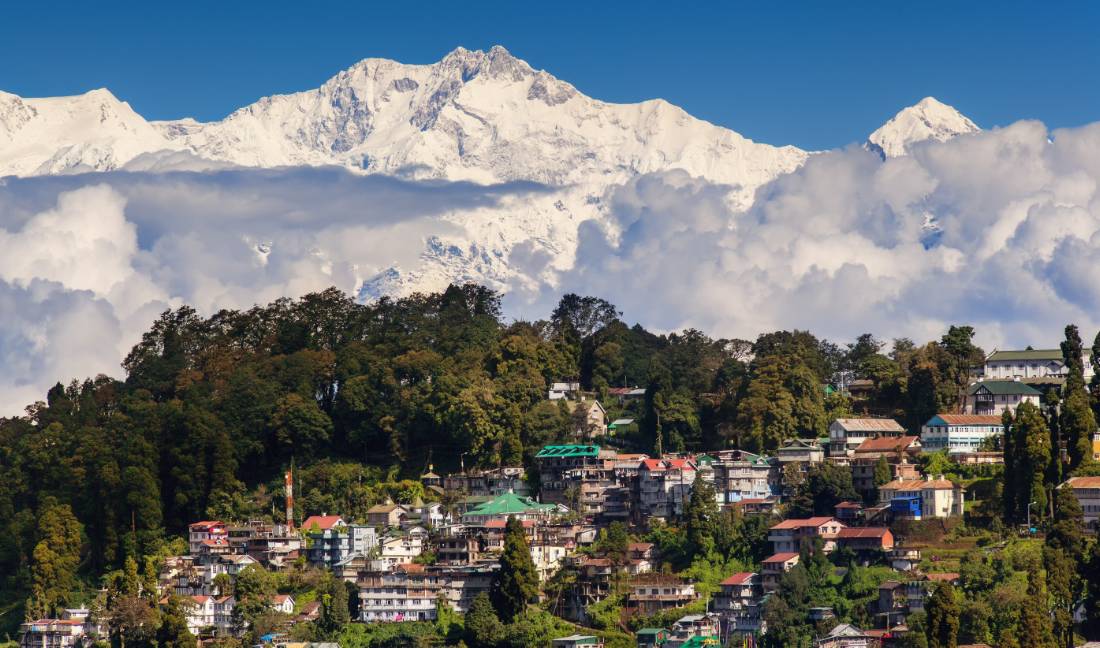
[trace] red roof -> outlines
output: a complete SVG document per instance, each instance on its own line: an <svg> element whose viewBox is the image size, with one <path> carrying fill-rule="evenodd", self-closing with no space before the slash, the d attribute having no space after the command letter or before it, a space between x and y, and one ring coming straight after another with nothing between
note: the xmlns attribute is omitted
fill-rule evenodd
<svg viewBox="0 0 1100 648"><path fill-rule="evenodd" d="M327 516L310 516L302 523L302 529L307 531L315 526L322 530L328 530L336 526L338 522L342 522L341 516L337 515L329 515Z"/></svg>
<svg viewBox="0 0 1100 648"><path fill-rule="evenodd" d="M836 522L843 525L830 516L819 516L806 519L787 519L771 527L772 530L779 529L797 529L811 527L819 527L831 522Z"/></svg>
<svg viewBox="0 0 1100 648"><path fill-rule="evenodd" d="M647 470L654 471L662 471L668 469L696 470L694 465L689 459L646 459L641 462L640 468L644 466Z"/></svg>
<svg viewBox="0 0 1100 648"><path fill-rule="evenodd" d="M739 585L751 580L756 574L749 572L739 572L741 573L736 573L727 578L719 583L722 585Z"/></svg>
<svg viewBox="0 0 1100 648"><path fill-rule="evenodd" d="M982 415L954 414L938 414L939 418L949 425L1002 425L1002 416Z"/></svg>
<svg viewBox="0 0 1100 648"><path fill-rule="evenodd" d="M1095 488L1100 488L1100 476L1083 476L1070 478L1066 483L1071 489L1080 488L1086 488L1090 489Z"/></svg>
<svg viewBox="0 0 1100 648"><path fill-rule="evenodd" d="M838 504L833 508L854 509L863 509L862 505L854 502L845 501Z"/></svg>
<svg viewBox="0 0 1100 648"><path fill-rule="evenodd" d="M189 525L189 529L196 529L213 527L220 526L224 526L224 523L220 521L198 521L200 522L195 522Z"/></svg>
<svg viewBox="0 0 1100 648"><path fill-rule="evenodd" d="M856 453L898 451L904 450L919 440L918 436L902 436L898 437L887 437L869 438L863 441L855 450Z"/></svg>
<svg viewBox="0 0 1100 648"><path fill-rule="evenodd" d="M884 527L849 527L841 530L838 537L842 539L873 538L884 538L887 534L891 534L890 530Z"/></svg>
<svg viewBox="0 0 1100 648"><path fill-rule="evenodd" d="M783 553L777 553L762 561L764 563L784 563L792 559L799 557L799 554L794 552L785 552Z"/></svg>

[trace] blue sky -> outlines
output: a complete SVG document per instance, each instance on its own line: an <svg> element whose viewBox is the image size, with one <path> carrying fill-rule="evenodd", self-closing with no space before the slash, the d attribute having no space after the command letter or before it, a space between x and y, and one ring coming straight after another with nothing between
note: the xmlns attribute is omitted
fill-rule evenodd
<svg viewBox="0 0 1100 648"><path fill-rule="evenodd" d="M743 2L712 3L622 2L566 2L392 3L274 2L8 3L0 16L0 89L26 96L73 94L104 85L150 119L190 116L213 120L266 94L312 88L361 58L376 56L416 63L433 62L458 45L482 50L496 43L597 98L623 102L662 97L701 117L766 142L825 149L860 140L899 109L929 94L955 106L985 128L1034 117L1055 128L1100 120L1100 3L852 2L811 3Z"/></svg>

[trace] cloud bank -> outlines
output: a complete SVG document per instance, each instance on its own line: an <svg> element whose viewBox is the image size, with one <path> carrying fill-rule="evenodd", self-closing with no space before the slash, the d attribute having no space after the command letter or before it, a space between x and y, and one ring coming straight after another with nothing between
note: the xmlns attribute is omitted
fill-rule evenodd
<svg viewBox="0 0 1100 648"><path fill-rule="evenodd" d="M120 375L120 359L161 310L188 302L207 314L219 308L241 308L332 286L354 293L368 280L391 267L415 269L443 263L444 271L422 273L425 289L447 279L489 277L511 289L505 308L514 317L544 317L563 291L600 295L618 305L628 319L658 329L700 328L714 335L752 338L761 331L797 327L842 341L869 330L883 337L907 335L921 341L939 336L949 323L972 323L985 346L1053 345L1066 322L1077 322L1089 339L1100 323L1100 124L1050 132L1039 122L1020 122L1006 128L915 147L910 156L885 160L857 146L814 156L801 168L761 188L753 207L741 213L730 208L730 188L674 171L641 176L603 196L591 220L581 222L568 209L583 191L521 183L487 186L356 175L330 168L251 170L154 165L142 171L0 180L0 414L16 414L56 382L103 373ZM562 214L551 227L530 215L535 207ZM514 237L497 256L486 234ZM459 275L444 265L457 255L464 264ZM446 242L483 240L465 251ZM556 238L539 226L569 230Z"/></svg>
<svg viewBox="0 0 1100 648"><path fill-rule="evenodd" d="M1078 322L1089 339L1100 325L1100 238L1100 124L1049 133L1039 122L1019 122L1009 127L916 147L910 156L885 160L858 146L814 156L801 168L762 188L749 211L733 214L723 201L723 188L674 172L639 177L616 193L609 223L586 222L581 228L576 266L561 277L561 288L606 296L631 316L658 328L673 329L691 326L713 333L751 338L761 331L798 326L843 341L867 330L882 336L910 336L919 341L935 338L951 323L973 323L985 345L1054 345L1067 322ZM524 298L535 304L547 297L527 294Z"/></svg>

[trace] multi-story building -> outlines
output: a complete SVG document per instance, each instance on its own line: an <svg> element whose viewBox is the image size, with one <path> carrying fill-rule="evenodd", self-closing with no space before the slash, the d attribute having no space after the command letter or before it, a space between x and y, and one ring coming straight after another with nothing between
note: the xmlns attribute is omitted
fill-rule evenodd
<svg viewBox="0 0 1100 648"><path fill-rule="evenodd" d="M361 620L366 622L387 621L430 621L436 619L436 601L441 595L446 583L446 577L438 570L427 571L424 565L408 563L398 565L391 570L361 574L357 582L359 589Z"/></svg>
<svg viewBox="0 0 1100 648"><path fill-rule="evenodd" d="M764 498L781 494L781 464L777 459L738 450L717 452L715 461L711 463L717 495L721 504L735 503L747 498Z"/></svg>
<svg viewBox="0 0 1100 648"><path fill-rule="evenodd" d="M923 452L938 452L946 449L951 454L975 453L990 439L999 440L1003 435L1002 415L998 414L938 414L922 425L921 444Z"/></svg>
<svg viewBox="0 0 1100 648"><path fill-rule="evenodd" d="M682 515L697 474L695 463L685 457L675 459L646 459L640 463L638 477L638 514L645 519L668 519Z"/></svg>
<svg viewBox="0 0 1100 648"><path fill-rule="evenodd" d="M192 634L199 636L208 636L212 634L223 636L235 634L236 626L232 617L235 606L235 600L233 596L191 596L192 603L186 613L188 627Z"/></svg>
<svg viewBox="0 0 1100 648"><path fill-rule="evenodd" d="M742 572L732 575L721 582L719 591L712 598L711 610L721 618L720 636L724 646L731 636L742 633L755 634L761 630L762 615L761 602L763 595L762 581L758 573Z"/></svg>
<svg viewBox="0 0 1100 648"><path fill-rule="evenodd" d="M461 494L469 496L480 496L493 497L508 493L512 493L523 496L529 495L530 491L526 478L525 471L522 466L503 466L498 468L482 470L477 469L449 475L442 479L443 489L448 492Z"/></svg>
<svg viewBox="0 0 1100 648"><path fill-rule="evenodd" d="M406 530L392 529L378 540L378 558L385 563L392 566L410 562L423 553L428 539L428 532L421 527L414 527Z"/></svg>
<svg viewBox="0 0 1100 648"><path fill-rule="evenodd" d="M477 594L488 591L495 566L450 567L446 566L426 566L408 563L389 569L361 571L357 576L360 602L360 620L368 622L391 621L429 621L436 619L436 600L442 598L458 612L465 612Z"/></svg>
<svg viewBox="0 0 1100 648"><path fill-rule="evenodd" d="M535 459L539 469L542 501L578 508L583 514L596 515L601 511L604 492L609 488L616 485L614 465L615 452L603 451L597 445L550 445L537 452Z"/></svg>
<svg viewBox="0 0 1100 648"><path fill-rule="evenodd" d="M331 525L324 529L314 524L313 530L307 532L307 558L310 563L331 568L355 554L366 556L370 554L378 544L378 538L374 527L356 524L344 525Z"/></svg>
<svg viewBox="0 0 1100 648"><path fill-rule="evenodd" d="M229 543L228 531L226 526L223 522L217 521L199 521L189 525L189 549L191 554L195 555L203 552L204 542L211 541L215 544L223 544L228 547Z"/></svg>
<svg viewBox="0 0 1100 648"><path fill-rule="evenodd" d="M899 437L905 435L905 430L896 420L884 418L841 418L833 421L829 426L829 456L848 456L867 439L883 437Z"/></svg>
<svg viewBox="0 0 1100 648"><path fill-rule="evenodd" d="M367 523L372 526L382 528L401 526L402 522L409 516L409 511L403 506L390 502L370 507L367 512Z"/></svg>
<svg viewBox="0 0 1100 648"><path fill-rule="evenodd" d="M846 525L833 517L821 516L804 519L788 519L772 526L769 530L768 540L773 543L773 552L778 553L796 553L800 550L803 540L822 539L825 552L831 552L836 546L836 539Z"/></svg>
<svg viewBox="0 0 1100 648"><path fill-rule="evenodd" d="M563 511L560 507L554 504L538 502L530 498L510 493L505 493L482 503L472 508L462 515L462 524L469 526L484 526L492 522L505 523L510 517L522 521L548 521L558 516Z"/></svg>
<svg viewBox="0 0 1100 648"><path fill-rule="evenodd" d="M102 634L101 629L89 620L89 610L82 608L64 609L60 619L38 619L20 624L19 648L75 648L82 645L89 644Z"/></svg>
<svg viewBox="0 0 1100 648"><path fill-rule="evenodd" d="M965 494L964 488L940 476L934 479L929 475L924 479L905 479L892 481L879 487L879 503L885 505L889 505L893 516L918 519L955 517L963 515Z"/></svg>
<svg viewBox="0 0 1100 648"><path fill-rule="evenodd" d="M1083 477L1073 477L1066 481L1061 487L1070 489L1081 507L1083 515L1083 521L1085 528L1094 533L1100 528L1100 476L1087 476Z"/></svg>
<svg viewBox="0 0 1100 648"><path fill-rule="evenodd" d="M1007 380L1015 380L1035 378L1064 377L1068 372L1065 365L1061 349L1028 349L1024 350L1014 350L994 351L985 360L981 377L986 380L998 379ZM1089 380L1093 373L1090 360L1091 353L1090 349L1084 349L1082 358L1085 380Z"/></svg>
<svg viewBox="0 0 1100 648"><path fill-rule="evenodd" d="M894 538L890 529L883 527L852 527L841 529L836 539L837 547L849 549L863 560L882 558L894 548Z"/></svg>
<svg viewBox="0 0 1100 648"><path fill-rule="evenodd" d="M779 463L783 466L790 464L799 464L806 470L810 465L823 462L826 454L825 448L815 439L790 439L776 451Z"/></svg>
<svg viewBox="0 0 1100 648"><path fill-rule="evenodd" d="M770 593L775 592L778 588L782 575L798 564L800 558L800 554L795 552L784 552L777 553L763 560L761 564L761 572L760 572L762 588L765 593Z"/></svg>
<svg viewBox="0 0 1100 648"><path fill-rule="evenodd" d="M1005 410L1014 412L1021 403L1027 402L1039 407L1041 396L1041 392L1026 383L1016 380L986 380L975 383L968 388L964 401L963 410L965 414L1001 416Z"/></svg>
<svg viewBox="0 0 1100 648"><path fill-rule="evenodd" d="M681 607L695 600L696 594L693 582L673 576L664 574L651 573L638 576L631 580L629 584L630 592L628 596L627 606L642 616L649 616L666 609Z"/></svg>

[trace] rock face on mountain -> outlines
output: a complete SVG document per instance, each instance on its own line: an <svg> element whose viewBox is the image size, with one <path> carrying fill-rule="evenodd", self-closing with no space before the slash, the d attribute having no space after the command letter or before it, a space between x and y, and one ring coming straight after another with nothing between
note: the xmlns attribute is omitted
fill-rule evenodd
<svg viewBox="0 0 1100 648"><path fill-rule="evenodd" d="M908 154L912 146L930 140L942 142L957 136L981 131L976 124L953 108L931 97L926 97L915 105L905 108L869 136L866 146L884 157L898 157Z"/></svg>
<svg viewBox="0 0 1100 648"><path fill-rule="evenodd" d="M148 122L105 89L71 97L28 99L0 92L0 175L36 175L124 169L143 172L208 170L227 166L264 167L336 165L358 174L387 174L415 180L473 181L478 183L531 182L549 187L495 208L445 215L448 234L426 238L418 268L388 267L361 285L362 298L440 288L450 281L477 281L501 288L572 266L580 222L603 218L614 189L639 174L677 169L729 187L727 200L733 208L748 208L758 187L802 165L809 154L795 147L756 143L733 131L695 118L662 99L619 105L593 99L544 71L537 71L499 46L484 52L458 48L433 65L408 65L385 59L366 59L337 74L315 90L266 97L218 121L204 123L189 119ZM917 142L977 131L977 126L950 107L930 98L902 111L870 137L867 146L885 157L905 154Z"/></svg>

